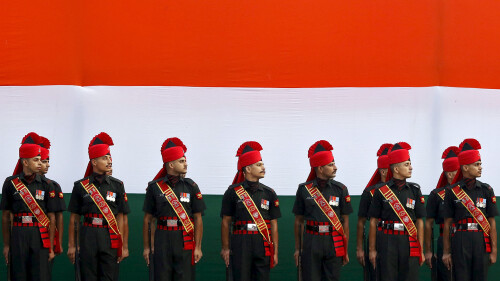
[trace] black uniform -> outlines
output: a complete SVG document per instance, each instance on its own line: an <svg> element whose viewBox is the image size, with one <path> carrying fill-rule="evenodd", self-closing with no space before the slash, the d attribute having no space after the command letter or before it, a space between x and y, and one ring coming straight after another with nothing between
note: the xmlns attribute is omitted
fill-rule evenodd
<svg viewBox="0 0 500 281"><path fill-rule="evenodd" d="M336 256L336 250L334 244L334 240L338 233L334 231L327 216L323 212L304 186L313 182L313 186L318 186L318 179L315 180L300 184L297 191L293 211L295 215L304 216L306 223L306 230L304 236L302 254L301 252L302 268L302 277L304 281L331 281L340 279L340 272L343 256ZM347 215L353 212L347 187L339 182L331 179L320 184L319 190L335 212L341 223L343 223L342 215ZM327 236L324 232L319 235L319 229L318 225L326 225L330 228Z"/></svg>
<svg viewBox="0 0 500 281"><path fill-rule="evenodd" d="M49 193L49 197L54 199L57 203L56 204L56 208L54 211L55 213L62 212L66 210L66 205L63 196L62 190L60 186L57 182L47 178L46 176L42 175L41 174L41 179L49 185L53 191L53 192ZM50 279L52 279L52 269L54 261L54 258L50 263L49 273L50 275Z"/></svg>
<svg viewBox="0 0 500 281"><path fill-rule="evenodd" d="M370 208L371 203L376 190L385 184L381 182L374 185L367 187L362 193L359 205L358 217L363 217L367 219L369 226L370 219L368 216L368 212ZM364 269L365 273L363 274L368 278L364 281L370 280L371 281L375 281L377 276L376 270L371 263L369 259L369 247L368 234L364 227L363 229L364 233L363 237L364 237L365 266Z"/></svg>
<svg viewBox="0 0 500 281"><path fill-rule="evenodd" d="M273 189L260 183L253 183L246 180L244 182L232 185L227 189L223 197L221 212L221 217L226 216L231 216L233 225L233 234L231 237L231 258L230 262L232 266L234 281L247 281L260 280L264 281L269 280L270 264L270 256L266 256L266 251L263 238L259 231L248 231L247 225L254 223L243 202L236 193L234 188L242 185L254 202L268 226L270 232L269 222L282 216L281 215L278 198Z"/></svg>
<svg viewBox="0 0 500 281"><path fill-rule="evenodd" d="M437 276L437 281L447 281L451 280L451 271L447 269L442 260L443 250L443 229L444 219L443 215L444 209L444 200L438 195L446 190L446 186L441 188L432 190L427 200L426 210L427 214L427 218L431 218L434 219L435 224L439 225L440 233L437 243L437 249L436 254L437 258L436 262L436 266L432 268L432 274ZM430 243L434 243L433 239Z"/></svg>
<svg viewBox="0 0 500 281"><path fill-rule="evenodd" d="M68 209L71 213L75 213L83 216L83 223L80 229L80 246L81 276L83 281L113 281L117 265L117 249L111 248L111 240L108 225L96 204L81 184L82 179L74 183L74 185ZM115 216L119 213L128 214L130 211L126 197L123 182L111 176L93 174L88 177L89 183L95 185ZM102 225L99 225L94 218L101 218Z"/></svg>
<svg viewBox="0 0 500 281"><path fill-rule="evenodd" d="M468 225L466 223L476 223L472 216L462 203L454 194L451 189L454 185L446 190L444 208L443 207L444 218L453 218L457 228L451 244L451 252L452 256L454 280L460 281L465 280L472 280L476 281L487 280L487 273L489 262L489 253L486 252L486 246L484 234L480 226L477 227L479 231L469 231L460 228ZM457 183L460 186L487 218L492 218L498 215L494 191L488 184L472 180L462 180Z"/></svg>
<svg viewBox="0 0 500 281"><path fill-rule="evenodd" d="M377 265L379 280L385 280L389 281L394 280L404 280L408 281L413 280L418 280L419 261L419 257L410 257L410 249L409 236L407 231L395 231L394 227L396 223L400 223L399 218L381 192L378 188L374 195L373 200L368 213L368 217L381 219L385 227L378 227L378 231L381 232L377 237L377 241L376 245L378 256ZM417 219L425 217L426 213L422 195L419 184L392 179L386 183L401 203L414 223ZM397 183L402 186L398 187Z"/></svg>
<svg viewBox="0 0 500 281"><path fill-rule="evenodd" d="M153 181L149 183L146 191L146 195L143 207L143 211L153 215L157 220L157 230L155 231L154 250L154 275L155 281L190 281L195 280L195 266L191 265L192 259L192 250L184 250L184 236L187 235L176 213L157 184L158 182L163 181L171 187L188 215L193 222L193 214L198 213L203 213L206 207L199 188L195 182L188 178L166 176L166 177Z"/></svg>
<svg viewBox="0 0 500 281"><path fill-rule="evenodd" d="M11 276L13 281L21 280L46 281L50 280L48 257L49 257L49 248L44 248L42 242L41 234L38 226L27 223L28 216L34 223L37 221L24 201L11 182L15 178L19 178L26 186L40 207L47 215L57 210L57 202L48 196L53 190L47 183L42 180L40 175L36 175L30 184L26 179L24 173L9 177L5 181L2 190L2 197L0 207L3 210L9 210L14 216L13 226L11 232L10 246L11 258Z"/></svg>

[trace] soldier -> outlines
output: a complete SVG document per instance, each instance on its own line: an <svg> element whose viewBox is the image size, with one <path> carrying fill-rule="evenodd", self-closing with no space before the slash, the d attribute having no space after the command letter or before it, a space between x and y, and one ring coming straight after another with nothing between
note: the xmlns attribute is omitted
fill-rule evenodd
<svg viewBox="0 0 500 281"><path fill-rule="evenodd" d="M424 261L422 246L424 231L423 217L425 216L425 202L418 184L406 182L406 179L411 177L412 173L409 151L410 145L400 141L394 145L388 154L390 168L387 179L387 183L375 191L368 215L370 219L369 250L370 261L377 270L381 281L404 280L408 281L417 280L419 267ZM376 231L382 231L377 238Z"/></svg>
<svg viewBox="0 0 500 281"><path fill-rule="evenodd" d="M238 171L231 186L227 189L223 197L221 212L222 221L221 226L221 234L222 246L221 255L227 267L232 267L232 277L234 281L269 280L270 269L278 263L278 230L277 220L281 215L278 198L273 189L259 182L265 175L265 169L260 152L262 148L258 142L250 141L242 144L237 151L238 163ZM233 224L232 234L230 239L230 224Z"/></svg>
<svg viewBox="0 0 500 281"><path fill-rule="evenodd" d="M466 139L459 145L460 151L458 157L460 168L454 179L454 184L446 189L444 208L443 254L443 262L449 270L453 267L453 280L462 281L468 280L481 281L487 281L488 266L495 263L497 258L497 236L495 218L498 214L495 194L490 185L481 182L476 179L482 175L481 157L478 150L482 147L476 139ZM450 244L449 229L452 222L456 222L456 231Z"/></svg>
<svg viewBox="0 0 500 281"><path fill-rule="evenodd" d="M431 269L431 274L436 277L434 280L443 281L451 281L451 271L446 268L442 262L443 246L443 232L444 220L443 215L444 201L446 189L452 182L454 177L459 169L459 165L457 156L459 152L459 148L455 146L450 146L442 153L443 164L442 162L443 171L437 184L436 189L432 190L428 198L426 209L427 213L427 216L425 224L425 261ZM433 233L433 226L434 222L439 225L440 235L437 244L437 253L434 253L433 247L430 246L434 244Z"/></svg>
<svg viewBox="0 0 500 281"><path fill-rule="evenodd" d="M50 167L50 163L49 150L51 145L49 140L46 138L41 136L40 138L41 142L39 144L41 148L41 169L40 173L42 181L46 182L54 190L49 193L49 197L54 199L57 203L57 209L54 210L55 214L56 223L56 227L54 241L54 252L56 256L62 253L62 249L63 223L63 213L66 209L66 206L62 190L60 186L57 182L47 178L45 175L47 174ZM50 273L52 272L53 260L50 267Z"/></svg>
<svg viewBox="0 0 500 281"><path fill-rule="evenodd" d="M187 172L187 164L185 154L187 148L179 138L168 138L161 147L161 153L164 165L153 181L148 184L143 208L144 214L143 234L144 250L143 254L147 264L154 263L154 281L190 281L195 280L195 265L202 257L201 247L203 231L202 215L206 207L200 189L193 180L180 176ZM147 230L155 217L158 224L154 239L154 261L149 261L150 247L150 236Z"/></svg>
<svg viewBox="0 0 500 281"><path fill-rule="evenodd" d="M114 145L110 136L105 133L100 133L92 139L89 145L89 163L84 178L75 182L69 204L68 209L71 213L68 233L70 233L68 241L68 256L74 264L76 247L80 248L81 276L83 281L113 281L117 270L118 263L128 256L128 238L124 235L129 232L123 230L129 227L123 223L123 216L130 212L124 187L123 182L105 174L110 170L111 158L109 146ZM74 232L75 222L80 223L81 216L83 216L82 228L78 229L80 245L76 245L73 234Z"/></svg>
<svg viewBox="0 0 500 281"><path fill-rule="evenodd" d="M349 214L353 212L347 187L343 184L334 180L337 170L332 152L333 148L329 141L321 140L311 146L308 151L311 170L306 182L299 185L293 209L295 216L295 250L294 257L298 266L300 257L302 266L302 281L327 281L340 280L340 272L341 266L349 262L347 247L349 234ZM302 252L300 243L305 221L305 232L303 239L303 247Z"/></svg>
<svg viewBox="0 0 500 281"><path fill-rule="evenodd" d="M392 148L392 144L386 144L381 145L377 153L378 158L377 161L377 168L362 194L360 200L358 216L357 235L357 259L364 268L364 281L372 281L376 280L376 272L369 260L368 252L368 241L365 229L365 225L367 218L368 210L369 210L373 195L378 188L381 187L386 180L389 164L387 153Z"/></svg>
<svg viewBox="0 0 500 281"><path fill-rule="evenodd" d="M35 133L31 132L24 137L19 152L19 159L13 176L7 178L3 185L0 207L2 211L2 229L4 246L3 254L11 272L11 281L46 281L50 280L49 263L54 257L53 245L55 228L55 217L54 212L57 208L55 200L48 195L55 191L40 177L41 163L40 137Z"/></svg>

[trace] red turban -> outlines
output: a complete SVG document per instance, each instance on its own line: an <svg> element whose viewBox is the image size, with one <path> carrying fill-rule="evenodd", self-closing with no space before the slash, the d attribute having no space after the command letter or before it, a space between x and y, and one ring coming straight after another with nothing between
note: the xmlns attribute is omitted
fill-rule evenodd
<svg viewBox="0 0 500 281"><path fill-rule="evenodd" d="M478 150L481 149L481 145L477 140L470 138L471 139L466 139L459 145L460 152L458 155L458 159L460 166L472 164L482 159ZM455 183L461 180L464 177L460 168L452 182Z"/></svg>
<svg viewBox="0 0 500 281"><path fill-rule="evenodd" d="M311 168L310 173L306 181L310 181L316 178L316 174L314 168L326 165L334 161L334 157L331 151L333 147L327 140L321 140L316 142L309 148L308 152L308 156Z"/></svg>
<svg viewBox="0 0 500 281"><path fill-rule="evenodd" d="M40 143L40 139L39 135L33 132L29 132L22 140L21 145L19 149L19 158L20 158L17 163L13 174L14 175L20 174L23 170L22 164L20 159L25 158L32 158L40 155L41 153L41 149L38 143Z"/></svg>
<svg viewBox="0 0 500 281"><path fill-rule="evenodd" d="M176 137L172 137L174 138L169 138L164 141L161 147L161 152L163 163L167 163L181 158L185 156L185 152L188 151L186 147L180 139ZM157 174L153 180L157 180L157 179L165 177L167 173L164 165Z"/></svg>
<svg viewBox="0 0 500 281"><path fill-rule="evenodd" d="M250 165L254 164L262 160L260 152L262 150L262 146L258 142L254 141L249 141L242 144L237 151L236 156L238 159L237 167L238 171L235 176L233 180L233 184L242 182L244 179L243 168Z"/></svg>
<svg viewBox="0 0 500 281"><path fill-rule="evenodd" d="M445 175L445 172L450 172L457 171L460 167L457 155L458 155L460 151L458 147L454 146L450 146L444 151L442 155L442 159L444 159L443 164L442 162L443 171L440 176L436 189L439 188L446 186L448 183L447 179Z"/></svg>
<svg viewBox="0 0 500 281"><path fill-rule="evenodd" d="M389 168L389 159L387 154L393 146L392 144L386 143L382 145L381 145L378 151L377 152L378 159L377 160L377 168L375 171L366 187L367 188L381 182L381 178L380 174L379 169L385 169Z"/></svg>
<svg viewBox="0 0 500 281"><path fill-rule="evenodd" d="M41 160L45 160L49 159L49 150L51 146L51 144L49 140L47 138L40 136L40 142L39 144L41 148Z"/></svg>
<svg viewBox="0 0 500 281"><path fill-rule="evenodd" d="M110 150L109 146L115 145L114 144L112 139L107 133L101 132L93 138L89 144L89 145L88 149L89 159L94 159L106 155L110 154ZM92 167L90 160L89 162L84 177L87 177L91 175L93 170Z"/></svg>

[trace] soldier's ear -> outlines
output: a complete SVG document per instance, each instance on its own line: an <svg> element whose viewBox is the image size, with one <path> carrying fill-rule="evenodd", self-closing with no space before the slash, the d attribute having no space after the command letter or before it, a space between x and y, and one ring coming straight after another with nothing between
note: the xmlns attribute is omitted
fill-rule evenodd
<svg viewBox="0 0 500 281"><path fill-rule="evenodd" d="M92 166L96 166L97 162L96 159L91 159L91 164Z"/></svg>

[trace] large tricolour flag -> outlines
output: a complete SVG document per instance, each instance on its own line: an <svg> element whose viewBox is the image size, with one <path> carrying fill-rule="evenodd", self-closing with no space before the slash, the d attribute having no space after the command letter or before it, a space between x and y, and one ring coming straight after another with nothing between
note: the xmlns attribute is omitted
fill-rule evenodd
<svg viewBox="0 0 500 281"><path fill-rule="evenodd" d="M246 140L260 141L267 172L264 181L282 195L294 194L298 183L305 181L309 170L307 148L318 139L326 139L332 143L336 162L339 169L337 179L345 183L353 194L360 194L376 167L376 151L381 143L405 141L412 145L413 181L420 183L425 194L434 187L441 171L441 151L467 137L477 138L483 146L484 181L499 182L499 171L500 75L500 1L402 0L372 1L323 0L315 1L222 0L218 1L167 0L137 1L115 0L97 1L34 1L2 1L0 12L0 176L10 176L17 160L19 142L28 131L35 131L51 140L51 175L69 192L73 181L82 177L88 160L87 147L91 137L102 131L108 132L116 142L112 150L115 175L125 181L129 192L142 193L161 166L160 146L165 138L175 136L181 138L188 147L189 176L194 177L205 194L223 194L236 172L236 149Z"/></svg>

